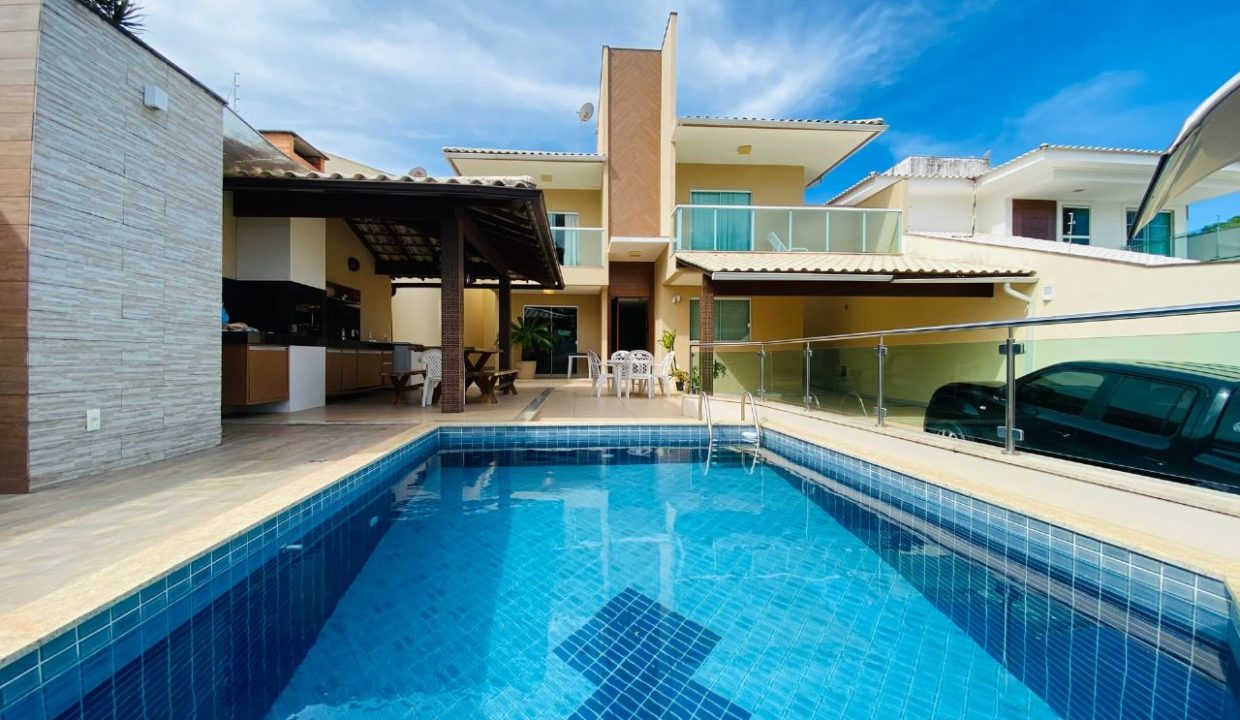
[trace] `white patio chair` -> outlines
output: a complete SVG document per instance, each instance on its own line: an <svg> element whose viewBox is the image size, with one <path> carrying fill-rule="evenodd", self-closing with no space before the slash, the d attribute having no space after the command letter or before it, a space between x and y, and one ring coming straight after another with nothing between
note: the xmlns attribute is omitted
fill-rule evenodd
<svg viewBox="0 0 1240 720"><path fill-rule="evenodd" d="M609 382L615 381L615 373L611 372L598 355L592 351L588 351L587 357L591 375L592 383L592 391L595 397L601 397L602 392Z"/></svg>
<svg viewBox="0 0 1240 720"><path fill-rule="evenodd" d="M775 251L784 252L809 252L808 248L793 246L790 243L787 246L774 231L768 233L767 238L767 242Z"/></svg>
<svg viewBox="0 0 1240 720"><path fill-rule="evenodd" d="M423 384L422 406L426 407L432 404L434 389L442 380L442 350L434 349L423 353L422 359L426 372Z"/></svg>
<svg viewBox="0 0 1240 720"><path fill-rule="evenodd" d="M643 350L636 350L630 353L628 367L626 374L626 395L631 395L635 384L640 381L645 383L645 387L648 398L654 398L654 384L656 377L654 373L655 366L654 357L651 353Z"/></svg>
<svg viewBox="0 0 1240 720"><path fill-rule="evenodd" d="M616 395L619 397L624 393L625 385L628 381L627 372L630 353L626 351L616 351L611 354L610 358L612 379Z"/></svg>
<svg viewBox="0 0 1240 720"><path fill-rule="evenodd" d="M662 395L667 397L670 383L672 383L671 371L675 361L675 353L669 352L665 356L662 362L656 368L654 372L655 378L658 381Z"/></svg>

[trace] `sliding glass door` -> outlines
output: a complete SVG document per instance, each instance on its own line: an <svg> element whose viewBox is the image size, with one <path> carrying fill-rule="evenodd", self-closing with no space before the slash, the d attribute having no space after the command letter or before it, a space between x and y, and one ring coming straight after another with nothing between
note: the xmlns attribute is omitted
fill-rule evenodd
<svg viewBox="0 0 1240 720"><path fill-rule="evenodd" d="M566 373L568 368L568 356L577 352L578 334L578 308L574 306L525 306L522 319L525 324L539 323L548 325L552 336L552 348L530 353L523 348L523 359L533 359L537 361L536 374L543 375L561 375Z"/></svg>
<svg viewBox="0 0 1240 720"><path fill-rule="evenodd" d="M690 210L690 250L748 251L753 249L753 218L751 209L704 208ZM727 205L746 206L751 205L751 193L747 191L700 190L690 192L690 205L723 206Z"/></svg>

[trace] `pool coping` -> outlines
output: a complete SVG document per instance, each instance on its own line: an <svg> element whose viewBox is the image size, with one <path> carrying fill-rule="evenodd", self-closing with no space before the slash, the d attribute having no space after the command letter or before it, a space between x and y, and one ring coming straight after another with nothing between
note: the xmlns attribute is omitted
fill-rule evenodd
<svg viewBox="0 0 1240 720"><path fill-rule="evenodd" d="M102 608L240 535L282 511L337 483L352 473L437 430L441 425L422 424L386 438L352 454L346 458L325 464L299 479L274 487L268 492L203 523L171 536L141 552L104 567L52 593L0 616L0 667L37 648L50 637L77 624Z"/></svg>
<svg viewBox="0 0 1240 720"><path fill-rule="evenodd" d="M414 426L274 489L195 527L169 537L139 553L87 575L53 593L0 616L0 668L30 652L118 600L244 534L356 472L386 458L428 436L447 431L450 436L476 427L552 433L558 428L595 427L602 434L617 426L684 428L703 424L688 419L676 422L650 420L602 423L596 421L431 423ZM1240 584L1240 563L1173 542L1144 535L1058 507L977 484L938 469L782 423L766 421L762 425L788 437L955 492L1131 550L1221 581L1232 599ZM1230 603L1230 648L1240 663L1240 609L1234 601ZM738 423L717 423L717 427L742 428Z"/></svg>

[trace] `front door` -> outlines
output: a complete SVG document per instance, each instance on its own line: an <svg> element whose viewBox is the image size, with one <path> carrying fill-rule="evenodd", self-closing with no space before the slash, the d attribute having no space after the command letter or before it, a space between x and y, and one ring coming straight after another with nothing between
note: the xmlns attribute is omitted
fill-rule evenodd
<svg viewBox="0 0 1240 720"><path fill-rule="evenodd" d="M611 312L612 312L614 333L612 340L612 351L621 350L626 351L641 350L652 351L650 333L651 323L649 298L613 298Z"/></svg>
<svg viewBox="0 0 1240 720"><path fill-rule="evenodd" d="M1012 199L1012 231L1015 236L1055 241L1057 236L1056 207L1056 201L1040 200Z"/></svg>
<svg viewBox="0 0 1240 720"><path fill-rule="evenodd" d="M569 356L577 352L578 328L578 308L574 306L525 306L523 316L523 323L544 323L549 326L552 338L552 347L547 350L538 350L525 359L535 359L537 363L535 373L541 375L561 375L567 373Z"/></svg>

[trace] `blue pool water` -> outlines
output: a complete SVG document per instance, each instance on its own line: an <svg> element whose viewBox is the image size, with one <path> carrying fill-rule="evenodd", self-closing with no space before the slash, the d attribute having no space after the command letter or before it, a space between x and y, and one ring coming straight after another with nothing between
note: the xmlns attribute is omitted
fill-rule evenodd
<svg viewBox="0 0 1240 720"><path fill-rule="evenodd" d="M392 522L272 708L268 718L498 718L890 718L1223 717L1224 688L1166 660L1159 668L1157 654L1080 618L1064 605L1024 592L933 542L781 470L724 452L707 468L700 450L615 450L600 453L608 465L573 465L591 453L465 453L440 456L438 467L395 488ZM1046 687L1076 682L1101 688L1087 698L1065 692L1041 697L1012 672ZM960 625L976 614L985 632L1021 636L974 638ZM1130 665L1112 674L1100 665L1103 654Z"/></svg>
<svg viewBox="0 0 1240 720"><path fill-rule="evenodd" d="M445 428L432 432L174 570L0 666L0 720L135 718L333 719L338 718L1013 718L1239 720L1227 592L1219 581L777 433L766 433L764 456L706 448L702 427L634 426L622 428Z"/></svg>

